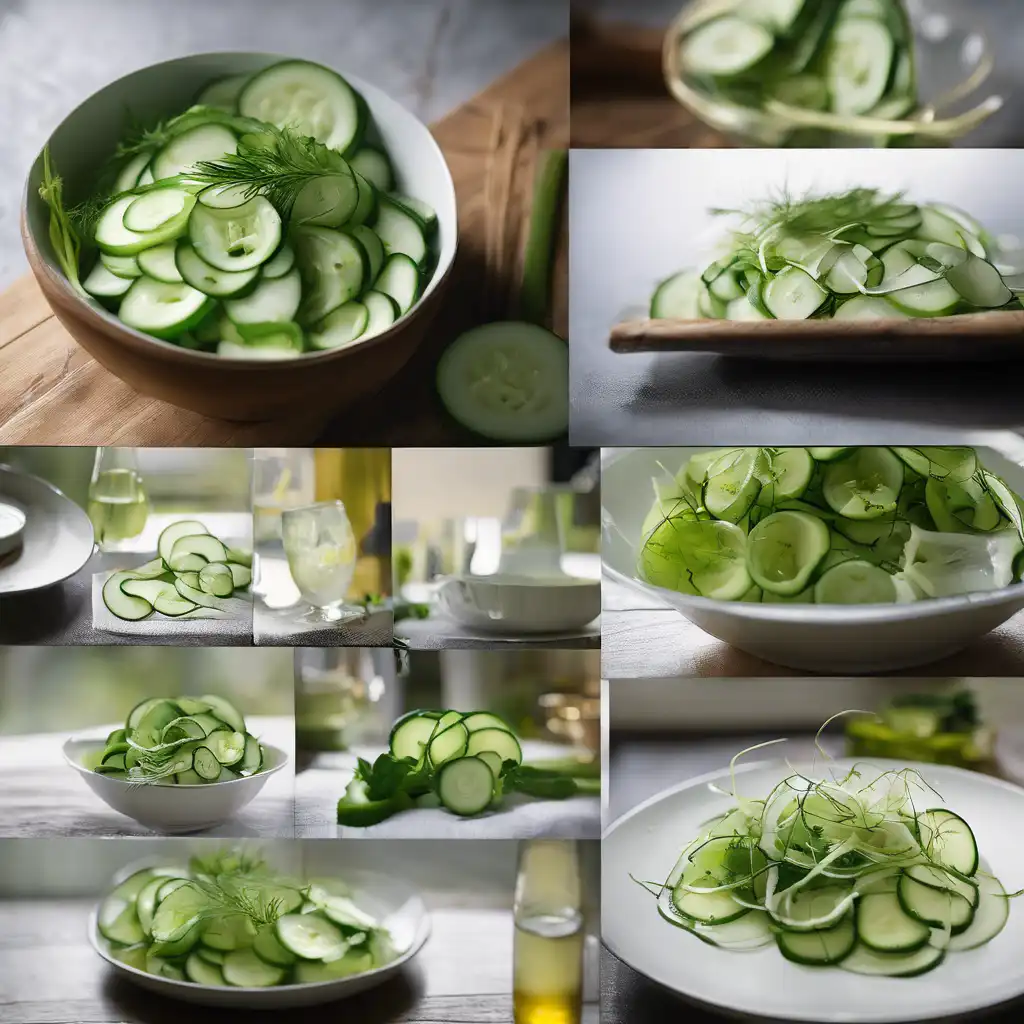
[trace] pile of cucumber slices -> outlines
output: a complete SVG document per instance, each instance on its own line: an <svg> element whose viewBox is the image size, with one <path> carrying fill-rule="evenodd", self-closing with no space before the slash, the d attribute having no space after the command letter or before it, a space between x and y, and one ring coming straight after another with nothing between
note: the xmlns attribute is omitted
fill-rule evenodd
<svg viewBox="0 0 1024 1024"><path fill-rule="evenodd" d="M679 39L679 67L686 81L705 94L742 107L785 112L785 108L896 121L914 112L918 105L912 29L902 0L735 0L732 4L709 6L708 17L697 20Z"/></svg>
<svg viewBox="0 0 1024 1024"><path fill-rule="evenodd" d="M122 149L116 179L97 219L92 238L100 253L83 287L134 329L183 346L243 359L280 359L349 345L385 332L414 306L434 265L435 210L420 199L399 193L390 157L375 141L366 101L338 74L317 64L294 60L278 63L252 75L215 81L198 95L195 106Z"/></svg>
<svg viewBox="0 0 1024 1024"><path fill-rule="evenodd" d="M193 785L231 781L258 773L264 767L264 750L258 739L248 732L243 715L231 702L217 695L204 695L199 697L153 698L142 701L131 710L123 727L110 732L93 768L95 772L131 783Z"/></svg>
<svg viewBox="0 0 1024 1024"><path fill-rule="evenodd" d="M868 976L911 977L936 968L946 956L985 945L999 934L1009 917L1009 898L999 880L984 870L972 829L962 817L935 804L936 795L916 770L879 772L864 763L845 774L834 770L821 779L798 773L789 774L762 800L737 797L736 806L712 822L684 851L665 883L641 883L657 897L661 918L726 951L746 951L775 943L786 959L810 967L833 966Z"/></svg>
<svg viewBox="0 0 1024 1024"><path fill-rule="evenodd" d="M677 472L654 481L655 500L639 536L638 577L654 586L718 600L775 603L890 604L998 590L1020 581L1024 565L1024 520L1021 500L1000 477L983 466L975 450L968 447L721 448L693 455Z"/></svg>
<svg viewBox="0 0 1024 1024"><path fill-rule="evenodd" d="M848 321L941 316L997 310L1020 310L1024 282L1019 269L1003 264L992 237L977 221L959 209L940 203L920 205L871 189L855 189L845 193L796 200L788 198L766 202L745 214L742 226L725 242L717 258L701 272L686 270L669 277L658 286L649 305L651 318L754 320L830 319Z"/></svg>
<svg viewBox="0 0 1024 1024"><path fill-rule="evenodd" d="M136 872L116 886L97 908L97 928L111 957L131 968L164 978L207 986L269 987L330 981L373 970L393 961L397 957L386 928L353 901L349 887L334 878L305 883L274 874L261 865L234 867L228 857L193 859L189 867L153 866Z"/></svg>
<svg viewBox="0 0 1024 1024"><path fill-rule="evenodd" d="M188 616L210 618L228 616L226 600L245 592L251 583L252 553L229 546L211 534L201 522L194 520L180 520L166 527L158 539L158 557L132 570L123 570L112 573L102 588L103 601L108 610L119 619L133 621L145 619L154 613L170 617Z"/></svg>

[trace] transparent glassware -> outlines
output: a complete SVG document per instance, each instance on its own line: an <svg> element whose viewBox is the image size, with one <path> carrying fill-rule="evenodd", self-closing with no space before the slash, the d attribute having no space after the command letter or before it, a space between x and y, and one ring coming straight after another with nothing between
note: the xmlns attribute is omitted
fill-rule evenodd
<svg viewBox="0 0 1024 1024"><path fill-rule="evenodd" d="M143 479L138 467L135 451L131 448L98 447L88 491L87 512L93 525L97 546L104 552L134 550L136 541L144 532L149 515L150 506Z"/></svg>
<svg viewBox="0 0 1024 1024"><path fill-rule="evenodd" d="M514 926L513 1004L515 1024L578 1024L582 1016L584 928L582 873L579 846L572 840L532 840L520 844L513 910Z"/></svg>
<svg viewBox="0 0 1024 1024"><path fill-rule="evenodd" d="M313 621L338 622L361 615L364 611L357 606L346 604L346 599L355 571L357 556L356 538L342 501L328 501L283 511L281 516L283 544L291 575L303 601L312 607L308 617Z"/></svg>
<svg viewBox="0 0 1024 1024"><path fill-rule="evenodd" d="M683 74L680 64L680 38L705 21L731 11L740 0L693 0L685 5L665 36L663 51L663 72L671 95L705 123L744 145L764 147L804 146L816 148L843 147L869 147L890 144L936 146L948 145L976 130L1004 106L1002 97L979 92L996 67L990 43L973 26L966 3L908 0L907 9L913 32L919 108L904 116L890 120L867 116L856 117L794 107L769 99L763 107L744 106L714 94Z"/></svg>

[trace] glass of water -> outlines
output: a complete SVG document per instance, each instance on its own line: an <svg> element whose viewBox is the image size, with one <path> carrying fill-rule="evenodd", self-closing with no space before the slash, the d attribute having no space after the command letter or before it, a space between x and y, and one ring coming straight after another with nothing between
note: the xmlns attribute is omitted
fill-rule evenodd
<svg viewBox="0 0 1024 1024"><path fill-rule="evenodd" d="M100 447L96 450L94 467L88 493L88 514L94 528L95 538L100 550L105 552L135 550L137 541L145 529L150 509L144 482L138 468L134 450L130 448Z"/></svg>
<svg viewBox="0 0 1024 1024"><path fill-rule="evenodd" d="M347 605L346 598L355 572L357 557L356 539L344 505L341 501L328 501L283 511L281 520L283 544L291 575L302 599L312 607L311 618L317 621L337 622L361 615L363 610L357 606Z"/></svg>

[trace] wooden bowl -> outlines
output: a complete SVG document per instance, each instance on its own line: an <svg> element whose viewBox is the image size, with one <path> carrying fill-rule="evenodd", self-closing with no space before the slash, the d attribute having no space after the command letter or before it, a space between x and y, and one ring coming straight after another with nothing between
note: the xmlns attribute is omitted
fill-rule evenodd
<svg viewBox="0 0 1024 1024"><path fill-rule="evenodd" d="M41 153L29 173L22 205L22 235L29 264L49 304L65 328L97 361L137 391L214 418L242 421L268 420L295 413L333 415L361 397L376 392L407 362L427 332L451 273L458 237L455 190L445 158L426 125L381 90L349 74L344 77L362 94L370 110L370 139L389 150L399 190L426 200L437 210L437 264L412 310L385 333L342 349L308 354L295 359L264 362L233 359L179 347L130 328L97 303L79 296L63 275L49 240L49 210L37 194L42 175ZM48 140L53 171L64 179L66 203L71 205L89 196L99 172L125 131L126 111L147 125L185 110L204 86L216 77L253 72L287 57L256 53L215 53L170 60L129 74L98 91L67 116Z"/></svg>

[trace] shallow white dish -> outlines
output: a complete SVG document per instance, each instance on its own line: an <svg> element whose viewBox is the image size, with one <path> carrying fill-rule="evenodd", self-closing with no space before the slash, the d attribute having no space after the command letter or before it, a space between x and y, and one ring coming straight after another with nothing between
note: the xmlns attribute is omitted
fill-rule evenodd
<svg viewBox="0 0 1024 1024"><path fill-rule="evenodd" d="M533 577L505 573L490 576L449 578L438 587L437 598L441 611L464 626L499 634L537 634L565 632L585 626L600 614L600 581L567 576Z"/></svg>
<svg viewBox="0 0 1024 1024"><path fill-rule="evenodd" d="M114 810L157 832L172 834L194 833L211 829L225 822L257 796L269 777L286 766L289 759L286 752L263 741L265 767L256 774L231 781L192 785L162 784L134 784L93 771L83 764L83 759L103 749L104 739L72 737L63 746L65 761L75 769L94 793Z"/></svg>
<svg viewBox="0 0 1024 1024"><path fill-rule="evenodd" d="M37 477L0 465L0 501L25 517L20 537L21 551L10 549L8 555L0 565L0 595L29 592L56 584L78 572L91 557L95 544L93 527L86 513L53 485Z"/></svg>
<svg viewBox="0 0 1024 1024"><path fill-rule="evenodd" d="M730 798L708 791L708 781L730 788L728 769L697 778L653 797L614 823L604 834L602 845L602 925L604 942L614 954L651 980L683 996L735 1013L792 1021L855 1022L862 1024L919 1021L974 1012L1024 994L1024 906L1012 905L1008 924L994 940L979 949L951 954L933 971L914 978L880 978L857 975L835 968L802 967L783 958L774 944L752 952L736 953L713 947L660 919L654 898L628 876L655 881L667 877L684 846L699 834L701 824L732 805ZM982 858L1010 892L1024 885L1024 863L1020 856L1024 810L1024 789L981 774L944 766L914 765L942 796L933 803L963 814L974 832ZM738 769L737 783L743 796L763 797L791 771L783 762L761 762ZM907 767L907 763L870 760L882 770ZM841 759L833 763L841 769L854 763Z"/></svg>
<svg viewBox="0 0 1024 1024"><path fill-rule="evenodd" d="M89 921L89 940L95 951L121 975L131 982L170 998L208 1006L271 1010L315 1005L345 998L376 986L391 977L418 954L430 936L431 926L430 917L422 898L400 880L363 870L345 870L344 881L351 886L356 902L379 920L389 931L399 956L388 965L360 974L325 982L257 988L209 986L152 975L122 963L111 956L97 927L98 905L91 914ZM148 864L140 863L125 869L115 878L111 888Z"/></svg>
<svg viewBox="0 0 1024 1024"><path fill-rule="evenodd" d="M608 577L676 610L711 635L749 653L784 666L827 673L883 672L927 664L960 650L1024 609L1024 584L997 591L895 605L852 606L794 605L715 601L653 586L635 579L636 542L654 499L651 480L677 471L691 455L711 447L680 447L676 448L607 449L602 469L603 567ZM982 464L1002 476L1013 490L1024 494L1024 468L989 448L977 448Z"/></svg>
<svg viewBox="0 0 1024 1024"><path fill-rule="evenodd" d="M0 502L0 556L6 555L21 545L26 523L25 513L18 507Z"/></svg>

